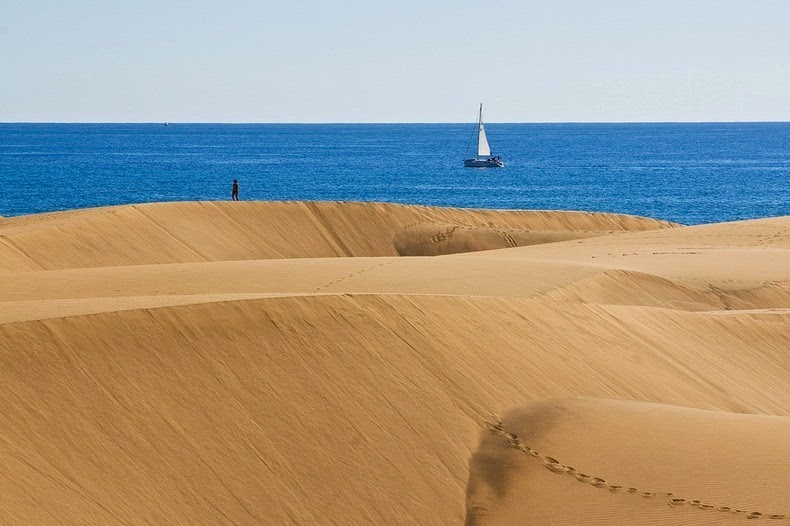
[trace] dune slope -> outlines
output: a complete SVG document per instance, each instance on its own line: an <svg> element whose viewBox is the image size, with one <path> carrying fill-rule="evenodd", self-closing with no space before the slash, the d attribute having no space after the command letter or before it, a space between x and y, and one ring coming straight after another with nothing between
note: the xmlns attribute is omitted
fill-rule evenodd
<svg viewBox="0 0 790 526"><path fill-rule="evenodd" d="M784 491L790 484L790 455L786 440L790 432L790 417L735 414L640 402L596 399L555 399L536 402L507 411L503 419L492 422L471 462L466 524L569 524L584 516L584 524L635 524L642 523L675 525L718 524L740 524L746 519L766 519L773 524L786 524L790 516L790 503Z"/></svg>
<svg viewBox="0 0 790 526"><path fill-rule="evenodd" d="M461 522L467 463L482 421L500 408L531 399L573 394L627 397L735 411L761 411L787 415L788 357L780 351L790 343L783 327L763 320L744 332L739 319L669 311L622 316L602 324L607 314L583 305L561 309L524 300L364 295L282 298L130 311L0 325L4 419L1 435L7 451L2 499L18 521L46 521L45 510L74 522L126 520L280 521L366 521L396 523L405 515L423 522ZM745 355L742 349L758 336L764 347ZM679 326L671 336L661 334L665 325Z"/></svg>

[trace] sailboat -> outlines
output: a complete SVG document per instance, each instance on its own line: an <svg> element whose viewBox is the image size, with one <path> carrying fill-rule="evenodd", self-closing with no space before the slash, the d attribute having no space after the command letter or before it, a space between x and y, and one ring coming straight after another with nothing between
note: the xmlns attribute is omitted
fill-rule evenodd
<svg viewBox="0 0 790 526"><path fill-rule="evenodd" d="M464 159L464 167L496 168L505 166L500 156L492 156L490 148L486 136L484 126L482 120L482 102L480 106L477 133L477 153L474 159Z"/></svg>

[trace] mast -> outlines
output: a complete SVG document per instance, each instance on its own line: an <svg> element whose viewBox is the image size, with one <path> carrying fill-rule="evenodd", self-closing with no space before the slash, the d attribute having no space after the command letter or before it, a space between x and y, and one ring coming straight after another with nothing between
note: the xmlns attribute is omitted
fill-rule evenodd
<svg viewBox="0 0 790 526"><path fill-rule="evenodd" d="M480 104L479 111L479 115L477 133L477 140L478 148L476 154L476 159L479 159L480 143L480 133L482 126L482 101Z"/></svg>
<svg viewBox="0 0 790 526"><path fill-rule="evenodd" d="M484 126L482 122L482 102L480 105L480 109L478 125L478 131L477 152L476 159L480 159L480 157L487 157L491 156L491 152L490 147L487 140L485 131Z"/></svg>

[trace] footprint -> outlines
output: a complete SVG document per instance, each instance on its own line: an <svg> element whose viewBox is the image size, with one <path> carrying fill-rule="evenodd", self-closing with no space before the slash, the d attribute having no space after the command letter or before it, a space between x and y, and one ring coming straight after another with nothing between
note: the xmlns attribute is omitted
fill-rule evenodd
<svg viewBox="0 0 790 526"><path fill-rule="evenodd" d="M686 503L685 499L679 498L674 498L670 500L670 505L674 506L678 506L683 505Z"/></svg>
<svg viewBox="0 0 790 526"><path fill-rule="evenodd" d="M651 498L656 496L656 493L650 492L645 492L641 493L641 496L647 498Z"/></svg>
<svg viewBox="0 0 790 526"><path fill-rule="evenodd" d="M759 512L752 512L747 515L748 520L749 519L754 519L759 518L763 515Z"/></svg>
<svg viewBox="0 0 790 526"><path fill-rule="evenodd" d="M630 487L626 490L630 493L637 493L639 490L636 488Z"/></svg>
<svg viewBox="0 0 790 526"><path fill-rule="evenodd" d="M724 512L729 512L733 509L727 506L722 506L718 508L717 507L717 511Z"/></svg>
<svg viewBox="0 0 790 526"><path fill-rule="evenodd" d="M498 422L494 422L486 421L485 424L489 431L493 434L500 436L504 435L504 432L502 424Z"/></svg>
<svg viewBox="0 0 790 526"><path fill-rule="evenodd" d="M566 473L565 469L560 465L559 464L547 463L549 464L544 463L544 467L552 472L556 474L562 474Z"/></svg>
<svg viewBox="0 0 790 526"><path fill-rule="evenodd" d="M561 464L555 459L551 457L544 457L544 467L545 467L554 473L558 474L562 474L567 472L567 468Z"/></svg>
<svg viewBox="0 0 790 526"><path fill-rule="evenodd" d="M776 519L780 520L785 518L785 515L783 514L773 514L768 517L771 519Z"/></svg>
<svg viewBox="0 0 790 526"><path fill-rule="evenodd" d="M601 488L608 487L605 480L600 478L595 477L591 479L591 484L596 487Z"/></svg>
<svg viewBox="0 0 790 526"><path fill-rule="evenodd" d="M615 485L609 485L608 488L610 492L616 492L623 488L621 487L623 486Z"/></svg>

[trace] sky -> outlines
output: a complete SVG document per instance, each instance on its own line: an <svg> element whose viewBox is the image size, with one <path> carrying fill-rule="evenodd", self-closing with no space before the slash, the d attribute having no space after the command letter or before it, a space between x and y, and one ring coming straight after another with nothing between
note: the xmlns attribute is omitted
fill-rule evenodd
<svg viewBox="0 0 790 526"><path fill-rule="evenodd" d="M623 1L437 0L233 1L3 0L0 10L0 122L470 122L476 119L478 103L484 102L487 122L790 121L790 0L631 0Z"/></svg>

